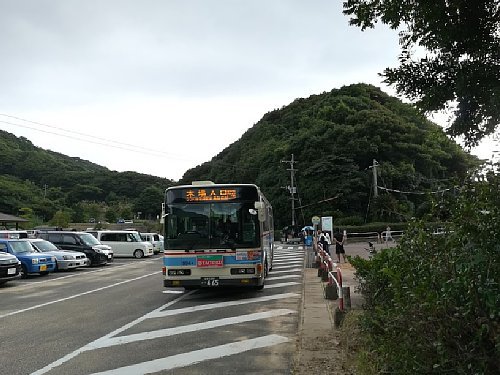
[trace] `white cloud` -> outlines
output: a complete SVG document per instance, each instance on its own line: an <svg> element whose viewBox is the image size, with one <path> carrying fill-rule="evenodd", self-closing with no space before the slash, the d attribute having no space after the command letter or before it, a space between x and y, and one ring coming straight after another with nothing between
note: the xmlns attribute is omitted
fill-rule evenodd
<svg viewBox="0 0 500 375"><path fill-rule="evenodd" d="M9 0L0 4L0 43L3 49L0 64L0 112L59 128L50 128L0 116L0 128L31 140L37 146L88 160L117 171L132 170L178 180L186 170L207 161L237 139L267 112L288 104L298 97L305 97L353 83L364 82L382 86L378 75L385 67L396 65L399 50L396 32L380 27L364 32L348 25L348 20L341 12L341 2L326 0L253 0L175 0L84 0ZM107 146L90 142L82 133L99 137ZM67 129L66 137L56 135L61 129ZM106 140L116 141L113 147Z"/></svg>

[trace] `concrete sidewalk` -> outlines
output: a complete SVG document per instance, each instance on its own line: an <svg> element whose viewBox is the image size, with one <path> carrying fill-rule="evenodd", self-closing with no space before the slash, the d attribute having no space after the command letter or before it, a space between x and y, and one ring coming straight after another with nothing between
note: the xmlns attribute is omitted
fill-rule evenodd
<svg viewBox="0 0 500 375"><path fill-rule="evenodd" d="M314 254L312 248L307 248L305 260L306 266L304 270L302 304L300 313L297 349L293 374L299 375L304 374L345 374L344 369L339 369L339 364L342 360L342 355L339 346L339 329L334 326L334 310L339 307L339 300L330 300L325 298L325 287L327 283L319 277L317 268L309 268ZM355 269L351 264L342 261L334 266L340 268L344 287L348 286L350 291L351 310L362 309L363 297L356 292L357 282L355 278ZM346 256L359 256L367 259L370 255L368 251L368 243L360 242L358 243L349 243L345 246ZM395 243L388 244L376 244L375 249L379 250L386 247L393 247ZM333 253L332 261L336 262L336 255Z"/></svg>

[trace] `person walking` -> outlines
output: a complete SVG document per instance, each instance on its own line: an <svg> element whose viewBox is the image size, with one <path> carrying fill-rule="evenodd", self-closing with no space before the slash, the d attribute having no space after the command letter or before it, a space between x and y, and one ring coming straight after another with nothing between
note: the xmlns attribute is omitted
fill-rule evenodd
<svg viewBox="0 0 500 375"><path fill-rule="evenodd" d="M344 262L347 262L345 254L344 243L344 236L340 230L339 228L336 233L335 233L333 237L336 249L337 259L339 264L341 261L341 253L343 258Z"/></svg>
<svg viewBox="0 0 500 375"><path fill-rule="evenodd" d="M328 254L330 254L329 249L329 244L327 240L326 234L324 233L322 233L320 237L320 242L324 251Z"/></svg>

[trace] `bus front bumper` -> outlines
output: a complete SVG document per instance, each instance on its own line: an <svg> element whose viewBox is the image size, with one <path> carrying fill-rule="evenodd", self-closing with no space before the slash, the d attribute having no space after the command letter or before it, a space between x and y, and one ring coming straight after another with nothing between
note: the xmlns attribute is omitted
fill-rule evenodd
<svg viewBox="0 0 500 375"><path fill-rule="evenodd" d="M233 278L229 279L215 278L209 278L192 279L188 280L163 280L164 287L177 287L198 288L229 287L261 286L264 282L264 278Z"/></svg>

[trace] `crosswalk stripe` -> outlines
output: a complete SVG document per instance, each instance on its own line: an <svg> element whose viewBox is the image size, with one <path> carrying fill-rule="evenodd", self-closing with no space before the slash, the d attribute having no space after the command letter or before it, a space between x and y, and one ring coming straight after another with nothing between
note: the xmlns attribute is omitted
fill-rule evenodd
<svg viewBox="0 0 500 375"><path fill-rule="evenodd" d="M92 350L130 343L182 334L197 331L211 329L219 327L253 321L291 314L295 313L297 311L286 309L275 309L275 310L243 315L198 323L152 331L150 331L124 336L120 336L109 338L105 338L97 340L85 347L86 350Z"/></svg>
<svg viewBox="0 0 500 375"><path fill-rule="evenodd" d="M274 300L292 298L297 298L301 295L294 293L283 293L279 294L254 298L251 298L239 301L233 301L216 303L199 305L183 308L170 310L160 311L156 311L149 314L147 318L158 318L186 313L194 312L213 309L246 304L269 301Z"/></svg>
<svg viewBox="0 0 500 375"><path fill-rule="evenodd" d="M154 360L140 363L94 374L92 375L131 375L146 374L183 367L199 363L207 360L220 358L244 352L255 349L277 345L282 343L289 342L288 338L283 336L272 334L255 338L194 351Z"/></svg>

